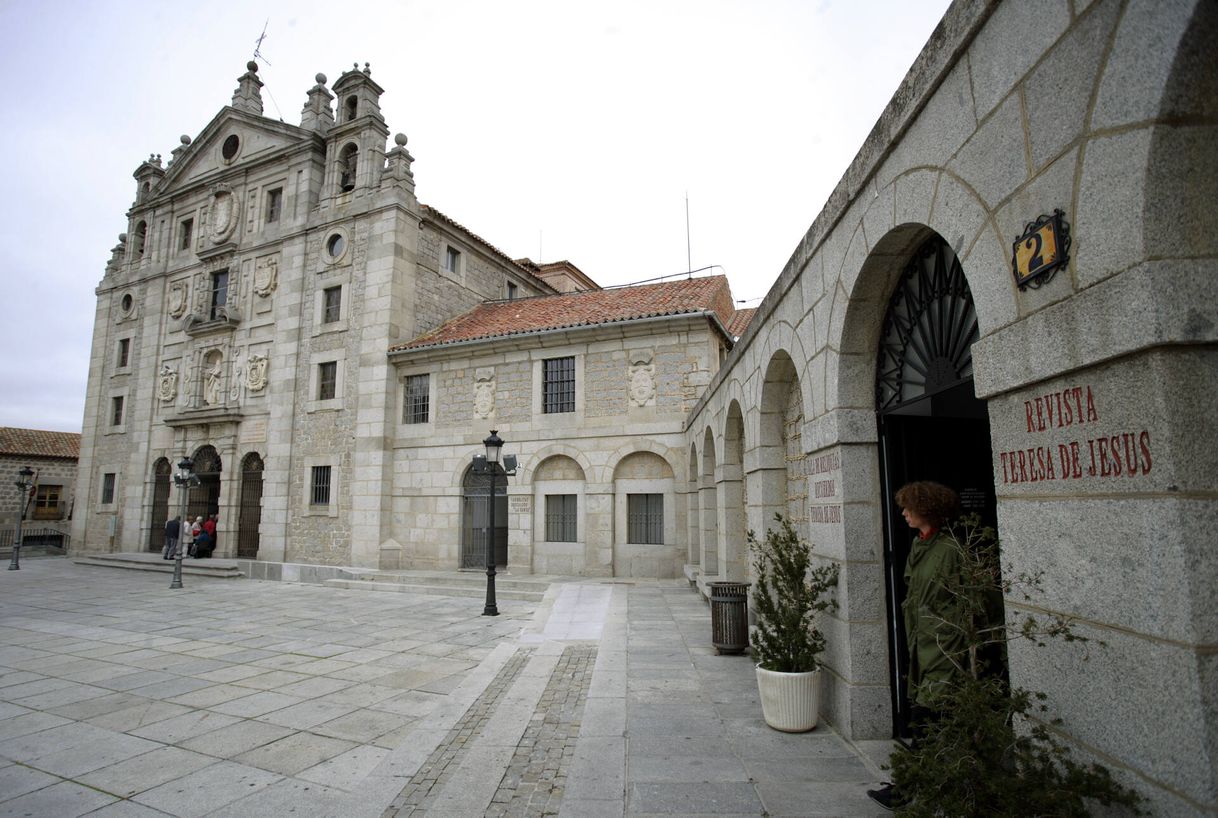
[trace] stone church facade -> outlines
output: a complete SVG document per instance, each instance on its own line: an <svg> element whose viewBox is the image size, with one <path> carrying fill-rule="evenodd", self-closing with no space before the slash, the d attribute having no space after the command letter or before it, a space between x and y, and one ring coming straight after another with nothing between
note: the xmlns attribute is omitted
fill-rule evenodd
<svg viewBox="0 0 1218 818"><path fill-rule="evenodd" d="M1218 50L1218 9L1200 0L1040 0L1016 3L959 0L951 6L873 131L754 316L733 313L725 282L708 279L602 292L574 267L514 262L448 218L416 202L404 137L388 150L377 85L360 69L310 90L300 128L262 119L255 71L245 74L232 103L164 169L156 158L140 166L129 228L100 286L72 544L96 551L112 518L122 550L146 547L161 509L177 508L167 471L186 452L211 469L195 505L221 508L221 548L240 553L245 487L258 485L257 559L371 567L460 568L488 492L468 472L483 436L496 427L521 465L498 504L510 570L600 576L687 576L701 589L714 579L748 579L745 531L763 531L781 511L842 571L836 613L828 620L824 717L850 739L886 738L907 728L900 574L910 539L891 497L904 481L937 478L960 489L966 506L997 527L1007 575L1044 570L1043 597L1006 599L1007 614L1062 613L1102 647L1011 645L1011 681L1048 693L1063 737L1148 796L1157 815L1212 815L1218 811L1218 569L1218 446L1212 414L1218 402L1218 189Z"/></svg>

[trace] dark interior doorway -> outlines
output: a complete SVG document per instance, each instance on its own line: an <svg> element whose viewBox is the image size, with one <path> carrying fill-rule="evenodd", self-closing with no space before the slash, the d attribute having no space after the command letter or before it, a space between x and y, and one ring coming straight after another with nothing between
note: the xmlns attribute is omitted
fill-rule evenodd
<svg viewBox="0 0 1218 818"><path fill-rule="evenodd" d="M467 472L463 485L462 526L460 553L460 568L465 569L485 568L487 539L489 532L489 514L490 476L475 474L472 469ZM507 477L502 468L497 466L499 470L495 482L495 508L494 557L497 568L506 568L508 561L508 503L506 491Z"/></svg>
<svg viewBox="0 0 1218 818"><path fill-rule="evenodd" d="M911 481L931 480L948 485L960 493L964 513L978 512L985 524L997 527L989 423L985 402L975 397L970 346L979 338L976 315L966 279L953 251L937 234L928 239L911 258L890 301L879 352L876 389L885 531L884 552L894 736L909 738L908 654L900 605L905 597L904 568L914 536L892 498L901 486Z"/></svg>

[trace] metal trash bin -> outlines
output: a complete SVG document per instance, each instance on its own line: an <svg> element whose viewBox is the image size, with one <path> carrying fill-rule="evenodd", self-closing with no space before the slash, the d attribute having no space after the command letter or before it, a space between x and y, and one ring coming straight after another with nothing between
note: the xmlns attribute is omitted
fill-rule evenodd
<svg viewBox="0 0 1218 818"><path fill-rule="evenodd" d="M711 590L712 642L718 654L740 654L749 647L747 602L747 593L751 583L743 582L713 582L708 584Z"/></svg>

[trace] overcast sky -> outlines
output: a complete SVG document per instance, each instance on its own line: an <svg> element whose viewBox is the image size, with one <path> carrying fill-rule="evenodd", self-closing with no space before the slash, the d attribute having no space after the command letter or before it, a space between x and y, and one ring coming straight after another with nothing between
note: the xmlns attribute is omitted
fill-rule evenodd
<svg viewBox="0 0 1218 818"><path fill-rule="evenodd" d="M192 3L107 0L0 0L1 65L10 87L0 142L5 159L0 276L6 318L0 325L0 426L80 431L98 283L135 195L134 169L153 152L168 160L182 133L194 138L230 99L261 31L264 114L296 125L316 72L332 81L358 61L385 90L381 106L391 133L408 135L419 197L515 258L569 259L601 285L634 282L713 265L728 275L735 297L753 307L765 295L869 132L948 5L947 0L690 0L517 0L426 0L385 3L284 2Z"/></svg>

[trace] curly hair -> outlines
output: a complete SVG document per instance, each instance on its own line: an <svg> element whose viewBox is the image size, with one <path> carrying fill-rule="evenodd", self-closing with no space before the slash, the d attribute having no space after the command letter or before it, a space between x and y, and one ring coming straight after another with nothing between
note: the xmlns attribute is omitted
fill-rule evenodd
<svg viewBox="0 0 1218 818"><path fill-rule="evenodd" d="M960 498L956 491L940 483L928 481L920 481L906 484L897 491L894 499L899 506L912 512L923 518L933 526L942 527L960 514Z"/></svg>

